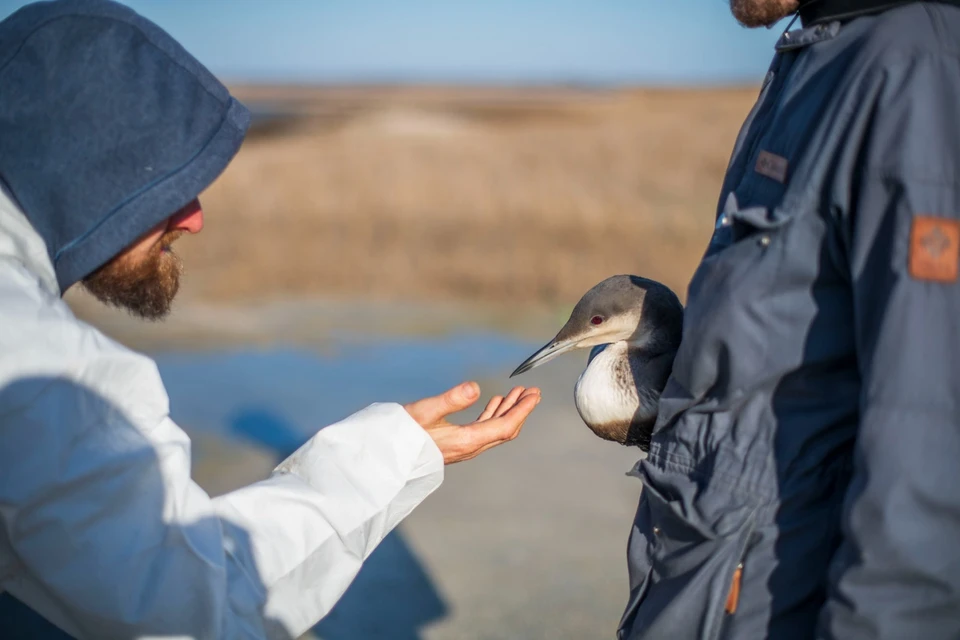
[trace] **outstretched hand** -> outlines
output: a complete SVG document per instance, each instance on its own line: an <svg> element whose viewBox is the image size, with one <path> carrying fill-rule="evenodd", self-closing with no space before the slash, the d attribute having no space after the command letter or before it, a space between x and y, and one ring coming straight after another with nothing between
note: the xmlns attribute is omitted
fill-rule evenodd
<svg viewBox="0 0 960 640"><path fill-rule="evenodd" d="M413 419L425 429L443 454L445 465L471 459L487 450L517 437L526 419L540 401L540 389L534 388L514 387L506 397L496 396L491 399L476 421L462 426L449 423L446 419L449 415L468 408L476 402L480 395L479 385L470 381L453 388L440 395L420 400L403 406Z"/></svg>

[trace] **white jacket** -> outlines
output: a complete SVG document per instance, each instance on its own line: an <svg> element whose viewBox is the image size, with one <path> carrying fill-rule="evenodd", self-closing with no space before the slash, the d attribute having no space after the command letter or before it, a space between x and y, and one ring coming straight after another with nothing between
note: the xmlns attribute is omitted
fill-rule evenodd
<svg viewBox="0 0 960 640"><path fill-rule="evenodd" d="M140 638L296 638L332 609L376 545L443 481L443 460L434 443L398 404L375 404L337 424L325 428L277 468L271 478L212 500L190 477L190 440L168 415L168 399L154 363L76 319L62 299L43 242L14 203L0 192L0 567L0 591L6 590L77 639Z"/></svg>

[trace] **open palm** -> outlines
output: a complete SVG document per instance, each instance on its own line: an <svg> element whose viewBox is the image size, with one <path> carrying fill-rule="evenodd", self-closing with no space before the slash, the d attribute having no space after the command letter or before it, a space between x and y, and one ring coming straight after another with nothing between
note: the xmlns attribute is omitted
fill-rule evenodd
<svg viewBox="0 0 960 640"><path fill-rule="evenodd" d="M445 465L471 459L485 451L517 437L526 419L540 401L540 390L536 388L515 387L505 397L495 396L490 400L475 422L464 425L451 424L447 419L449 415L465 409L474 404L480 396L480 388L475 382L460 384L440 395L405 405L407 411L429 434L443 454Z"/></svg>

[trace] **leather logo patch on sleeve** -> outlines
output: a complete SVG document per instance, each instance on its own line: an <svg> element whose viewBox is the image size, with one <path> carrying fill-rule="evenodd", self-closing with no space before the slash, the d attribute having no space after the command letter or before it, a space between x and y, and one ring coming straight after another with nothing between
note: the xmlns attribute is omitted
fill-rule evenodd
<svg viewBox="0 0 960 640"><path fill-rule="evenodd" d="M767 151L760 151L755 168L756 172L764 176L772 179L782 184L786 182L788 167L788 162L786 158L774 154Z"/></svg>
<svg viewBox="0 0 960 640"><path fill-rule="evenodd" d="M932 216L917 216L913 221L910 238L909 273L914 279L941 282L955 282L958 277L958 267L960 267L960 221Z"/></svg>

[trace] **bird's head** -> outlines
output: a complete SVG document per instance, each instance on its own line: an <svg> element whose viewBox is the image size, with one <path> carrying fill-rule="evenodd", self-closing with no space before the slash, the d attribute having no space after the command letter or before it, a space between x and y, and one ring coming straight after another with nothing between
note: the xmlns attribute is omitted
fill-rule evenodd
<svg viewBox="0 0 960 640"><path fill-rule="evenodd" d="M676 295L667 287L655 281L631 275L618 275L606 279L589 290L575 306L567 322L552 340L522 363L510 376L515 376L541 365L568 351L625 341L634 348L648 350L653 354L676 349L680 341L682 329L683 307Z"/></svg>

